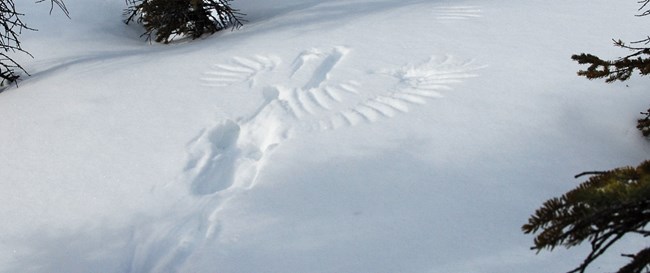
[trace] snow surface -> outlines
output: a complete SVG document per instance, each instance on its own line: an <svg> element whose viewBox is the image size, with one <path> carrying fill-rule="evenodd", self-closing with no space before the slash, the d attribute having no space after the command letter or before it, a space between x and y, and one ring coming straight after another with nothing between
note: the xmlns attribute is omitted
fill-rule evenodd
<svg viewBox="0 0 650 273"><path fill-rule="evenodd" d="M19 1L27 23L40 31L23 33L23 46L36 57L16 56L32 75L0 94L0 220L0 272L564 272L578 265L586 253L586 248L539 253L529 251L533 237L521 234L520 227L543 201L571 189L581 181L572 178L576 173L638 164L647 157L650 146L634 127L638 112L648 108L648 79L636 77L626 83L606 84L574 76L579 67L568 56L584 51L614 57L627 53L611 46L611 37L630 41L646 37L639 23L648 18L635 18L636 1L577 0L572 1L382 0L240 0L233 2L250 21L242 29L169 45L149 44L139 37L141 27L121 24L122 0L66 0L71 20L44 4ZM615 250L593 267L597 271L611 271L625 261ZM629 239L621 248L645 245L641 240Z"/></svg>

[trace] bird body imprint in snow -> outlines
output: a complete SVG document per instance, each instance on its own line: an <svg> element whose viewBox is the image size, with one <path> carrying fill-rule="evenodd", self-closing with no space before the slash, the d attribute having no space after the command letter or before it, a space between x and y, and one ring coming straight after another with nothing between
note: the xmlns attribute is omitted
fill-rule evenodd
<svg viewBox="0 0 650 273"><path fill-rule="evenodd" d="M186 178L190 180L192 192L197 195L212 194L232 187L245 188L253 187L261 166L265 161L269 152L287 138L291 130L303 130L322 131L365 123L372 123L395 116L400 113L407 113L413 105L422 105L433 99L442 97L442 92L451 90L451 85L475 76L474 71L480 68L471 61L459 60L451 56L433 57L421 63L409 64L397 69L388 70L384 69L359 75L359 79L340 81L336 79L338 70L350 53L350 49L341 46L328 49L310 49L299 53L293 61L284 65L280 58L272 56L235 57L229 63L215 65L212 70L204 74L203 82L205 86L218 88L242 85L244 89L259 92L265 99L255 112L236 121L229 120L207 129L189 145L188 151L190 159L185 169ZM386 84L381 89L365 87L364 82L368 83L379 81Z"/></svg>
<svg viewBox="0 0 650 273"><path fill-rule="evenodd" d="M451 56L436 56L418 64L409 64L397 69L388 70L384 69L359 75L358 79L342 81L336 79L337 67L348 57L350 50L344 47L335 47L329 50L312 49L302 52L289 64L283 66L279 58L269 57L233 58L229 64L214 65L214 70L206 72L203 81L205 86L218 87L244 85L261 93L272 89L279 94L277 98L286 108L287 114L295 118L293 127L321 130L327 130L356 125L362 122L375 122L383 118L390 118L399 113L405 113L415 104L426 104L429 99L442 97L442 92L450 90L452 84L461 82L465 78L475 77L474 71L481 67L470 61L459 60ZM363 85L375 81L387 83L380 89L369 89ZM229 75L221 79L216 75Z"/></svg>
<svg viewBox="0 0 650 273"><path fill-rule="evenodd" d="M187 146L188 159L180 178L181 182L188 184L191 194L200 200L199 206L188 208L182 222L175 218L146 227L156 232L146 232L135 234L139 244L135 251L131 272L175 272L191 257L194 250L218 237L221 224L221 213L225 205L235 196L255 186L259 174L274 149L289 137L292 130L324 131L365 123L372 123L408 112L415 105L422 105L450 90L452 85L475 76L474 71L480 68L471 61L462 61L451 56L433 57L420 63L410 64L394 69L379 69L375 72L361 73L352 80L338 80L342 75L350 72L340 69L350 54L350 49L342 46L328 49L311 49L302 52L286 64L279 58L271 56L235 57L229 63L216 65L202 77L203 85L216 89L226 87L259 92L263 99L259 107L249 115L236 119L222 121L201 131ZM159 228L164 223L168 228Z"/></svg>

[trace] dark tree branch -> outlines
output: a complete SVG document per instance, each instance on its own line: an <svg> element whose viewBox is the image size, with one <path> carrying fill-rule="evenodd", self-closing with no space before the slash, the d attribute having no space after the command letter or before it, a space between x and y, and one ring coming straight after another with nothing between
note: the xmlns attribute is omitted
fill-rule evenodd
<svg viewBox="0 0 650 273"><path fill-rule="evenodd" d="M598 241L599 242L592 243L592 251L583 262L580 266L566 273L577 273L575 272L583 273L586 271L587 267L603 254L604 254L607 249L624 236L624 234L618 234L614 232L604 237L606 238ZM609 237L613 235L617 235L612 239L610 241Z"/></svg>
<svg viewBox="0 0 650 273"><path fill-rule="evenodd" d="M644 272L648 272L648 266L650 263L650 248L646 248L633 255L622 255L632 259L628 264L621 268L616 273L640 273Z"/></svg>
<svg viewBox="0 0 650 273"><path fill-rule="evenodd" d="M19 38L23 30L36 30L27 26L22 20L23 14L16 11L14 0L2 0L0 3L0 51L3 51L0 54L0 86L17 81L20 77L19 73L23 73L29 75L25 69L13 59L8 54L18 52L23 53L31 57L34 57L23 49ZM69 13L62 0L50 0L51 6L50 13L56 4L69 18ZM38 4L46 0L36 0Z"/></svg>
<svg viewBox="0 0 650 273"><path fill-rule="evenodd" d="M126 0L127 6L124 13L126 24L134 21L141 24L145 27L145 31L141 36L147 37L147 40L151 41L154 35L157 42L168 43L177 37L190 37L194 39L198 38L204 34L210 34L230 27L234 29L241 27L244 20L240 18L243 14L229 6L230 0L177 0L173 1L165 0Z"/></svg>
<svg viewBox="0 0 650 273"><path fill-rule="evenodd" d="M638 3L643 5L637 10L642 12L642 13L635 16L646 16L650 14L650 10L647 10L643 11L650 2L650 0L642 0L638 1Z"/></svg>
<svg viewBox="0 0 650 273"><path fill-rule="evenodd" d="M66 17L70 18L69 12L67 8L64 3L60 0L50 0L51 7L50 8L50 15L53 11L56 4L61 11L63 11L66 16ZM46 0L37 0L39 1L35 1L38 3L44 2Z"/></svg>
<svg viewBox="0 0 650 273"><path fill-rule="evenodd" d="M4 0L0 2L0 49L5 52L0 54L0 85L3 85L9 82L15 82L20 76L14 71L18 70L27 73L19 64L6 54L12 52L19 52L28 53L22 49L19 37L23 29L32 30L23 23L21 19L23 14L17 12L14 1L12 0Z"/></svg>
<svg viewBox="0 0 650 273"><path fill-rule="evenodd" d="M607 172L599 171L591 171L587 172L583 172L574 176L575 179L576 177L576 179L583 176L588 175L599 175L604 174Z"/></svg>
<svg viewBox="0 0 650 273"><path fill-rule="evenodd" d="M650 37L641 40L632 42L629 45L620 40L614 40L614 45L635 52L624 57L614 60L604 60L594 55L585 53L573 55L572 59L576 61L580 64L587 64L590 66L585 70L578 71L578 76L584 76L589 79L594 79L605 78L605 81L609 83L617 81L627 81L636 69L642 75L646 75L650 74L650 48L646 47L630 46L638 44L648 45L650 42ZM636 16L645 16L650 15L650 9L646 9L650 3L650 0L642 0L637 2L642 5L638 10L642 12Z"/></svg>

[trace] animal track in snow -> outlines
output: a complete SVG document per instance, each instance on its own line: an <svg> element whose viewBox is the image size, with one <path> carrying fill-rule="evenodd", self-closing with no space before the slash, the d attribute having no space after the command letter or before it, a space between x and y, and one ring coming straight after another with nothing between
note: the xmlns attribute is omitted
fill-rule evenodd
<svg viewBox="0 0 650 273"><path fill-rule="evenodd" d="M189 181L194 195L209 195L236 186L248 189L253 186L260 168L270 150L285 140L291 130L310 130L321 131L374 122L408 112L413 105L426 104L429 99L443 97L440 92L451 90L450 85L475 76L474 70L481 68L470 61L459 60L451 56L433 57L421 64L410 64L394 70L387 70L361 75L359 80L339 81L335 79L338 67L351 51L345 47L335 47L328 50L312 49L300 52L290 65L281 66L278 58L258 56L250 58L236 57L227 65L215 65L213 70L205 74L212 76L202 79L211 86L231 86L242 84L263 94L264 102L251 116L235 121L227 121L205 130L188 148L189 160L185 170L185 178ZM382 90L366 89L363 82L379 81L386 83Z"/></svg>
<svg viewBox="0 0 650 273"><path fill-rule="evenodd" d="M457 20L477 18L482 17L482 11L480 7L476 6L452 6L448 7L439 7L434 9L433 13L436 18L440 20Z"/></svg>
<svg viewBox="0 0 650 273"><path fill-rule="evenodd" d="M345 47L336 47L328 49L311 49L299 53L292 62L284 66L279 58L259 56L248 58L236 57L226 64L215 65L202 79L204 86L217 88L243 86L242 88L262 93L263 100L259 107L247 116L218 123L203 130L187 146L188 160L179 180L188 185L191 194L197 198L196 205L183 210L183 217L173 216L165 221L147 226L135 239L138 243L135 251L131 272L171 272L180 269L196 250L218 238L222 211L226 204L237 195L254 187L259 173L268 160L270 153L296 130L323 131L386 119L409 111L413 105L426 104L430 99L442 97L442 92L451 90L451 85L475 76L474 71L480 68L471 61L462 61L451 56L433 57L421 63L411 64L395 69L364 73L354 70L358 75L351 80L339 80L342 75L349 76L350 71L341 69L342 63L349 57L350 49ZM163 229L159 228L160 224L168 225Z"/></svg>

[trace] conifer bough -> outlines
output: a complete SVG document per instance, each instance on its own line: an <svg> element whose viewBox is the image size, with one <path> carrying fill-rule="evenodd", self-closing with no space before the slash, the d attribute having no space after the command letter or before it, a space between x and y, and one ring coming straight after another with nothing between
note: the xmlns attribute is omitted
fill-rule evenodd
<svg viewBox="0 0 650 273"><path fill-rule="evenodd" d="M646 239L650 234L649 226L650 220L650 161L646 160L636 168L625 167L603 172L585 172L576 176L592 175L589 180L563 195L546 201L529 219L522 229L527 234L536 234L532 249L539 251L546 249L551 250L558 246L569 248L587 242L591 245L591 251L579 266L568 273L584 273L590 265L623 237L629 235L635 235ZM588 69L578 71L578 75L591 79L605 78L605 82L627 81L636 69L642 75L650 75L650 37L627 45L620 40L614 41L616 46L633 51L631 55L615 60L604 60L594 55L585 53L573 55L572 59L581 64L588 64ZM617 273L650 273L650 247L646 247L635 253L625 253L621 255L630 259L629 263L618 269ZM646 112L641 112L645 117L638 119L637 128L646 136L650 136L650 109ZM636 16L650 16L649 0L639 0L641 14ZM647 46L634 46L641 44Z"/></svg>
<svg viewBox="0 0 650 273"><path fill-rule="evenodd" d="M190 37L195 39L205 34L210 34L228 28L238 28L242 26L243 19L241 19L242 14L237 10L230 7L231 0L126 0L128 6L125 12L125 23L129 23L133 21L140 23L144 26L145 31L141 36L146 36L149 41L154 35L156 42L168 43L176 38Z"/></svg>
<svg viewBox="0 0 650 273"><path fill-rule="evenodd" d="M605 81L609 83L617 81L626 81L636 69L642 75L646 75L650 74L650 47L646 47L650 42L650 35L647 38L627 44L620 40L614 40L614 45L634 52L633 53L621 58L614 60L604 60L597 56L584 53L572 55L572 59L580 64L587 64L590 66L585 70L578 71L578 76L583 76L589 79L594 79L605 78ZM641 5L638 16L645 16L650 15L650 0L638 0Z"/></svg>
<svg viewBox="0 0 650 273"><path fill-rule="evenodd" d="M642 237L650 236L648 225L650 221L650 161L645 161L635 168L631 167L625 167L603 172L590 172L581 174L596 174L573 190L558 198L553 198L547 201L533 214L522 228L526 234L532 233L537 234L532 249L539 251L546 249L552 250L558 246L571 247L576 246L586 241L591 244L591 251L580 265L569 273L584 273L589 265L602 255L613 245L625 236L635 234ZM637 273L650 272L650 247L646 247L634 254L622 254L632 260L620 269L616 273Z"/></svg>
<svg viewBox="0 0 650 273"><path fill-rule="evenodd" d="M580 70L576 73L591 80L596 79L604 78L606 83L611 83L617 81L626 81L631 77L634 71L638 71L640 75L644 76L650 74L650 47L647 46L650 44L650 35L647 38L627 44L621 40L614 40L614 46L634 52L624 57L613 60L604 60L599 57L592 54L584 53L572 55L572 59L580 64L588 65L587 70ZM650 137L650 108L645 112L640 113L646 116L637 120L637 127L645 137ZM638 0L641 5L638 17L650 15L650 0Z"/></svg>

